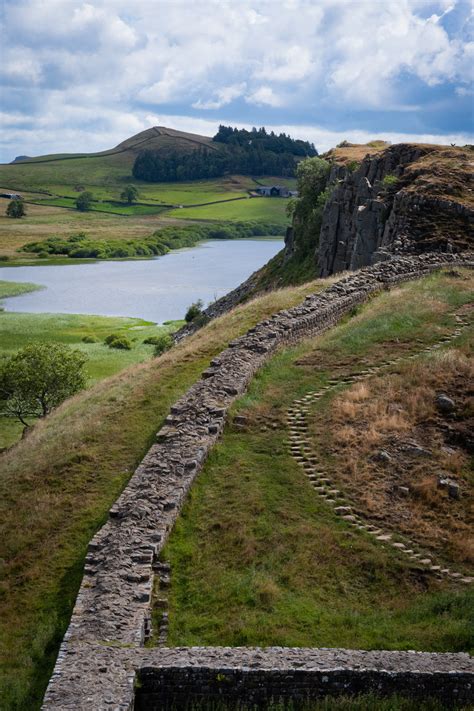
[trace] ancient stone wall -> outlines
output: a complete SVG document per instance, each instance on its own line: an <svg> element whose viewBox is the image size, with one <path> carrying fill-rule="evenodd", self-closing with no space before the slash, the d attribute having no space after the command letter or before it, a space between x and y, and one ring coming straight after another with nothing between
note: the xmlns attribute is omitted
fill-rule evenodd
<svg viewBox="0 0 474 711"><path fill-rule="evenodd" d="M44 709L73 709L132 708L133 682L136 670L142 666L144 650L138 654L149 632L151 595L153 586L154 565L184 502L188 491L223 429L228 411L235 399L244 393L254 373L280 347L327 330L355 305L362 303L372 293L403 281L416 278L449 264L473 264L474 255L427 254L417 257L401 257L357 272L339 281L321 293L309 296L297 307L277 313L231 343L210 365L201 378L172 408L153 445L109 513L109 520L90 542L85 562L83 581L45 698ZM134 648L137 654L124 654Z"/></svg>

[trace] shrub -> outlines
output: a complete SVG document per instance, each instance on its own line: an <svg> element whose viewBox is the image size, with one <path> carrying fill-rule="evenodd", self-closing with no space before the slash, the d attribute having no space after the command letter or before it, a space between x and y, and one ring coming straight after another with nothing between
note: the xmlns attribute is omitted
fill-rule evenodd
<svg viewBox="0 0 474 711"><path fill-rule="evenodd" d="M398 182L398 177L392 174L388 174L383 178L382 183L385 187L390 187L394 185Z"/></svg>
<svg viewBox="0 0 474 711"><path fill-rule="evenodd" d="M125 336L119 336L112 340L108 344L109 348L121 349L126 350L132 350L132 345L129 339Z"/></svg>
<svg viewBox="0 0 474 711"><path fill-rule="evenodd" d="M169 333L163 333L156 337L155 336L155 341L154 356L158 356L169 349L170 349L173 344L173 340Z"/></svg>
<svg viewBox="0 0 474 711"><path fill-rule="evenodd" d="M190 305L185 315L185 321L188 323L192 322L194 319L202 314L203 303L200 299L197 301Z"/></svg>
<svg viewBox="0 0 474 711"><path fill-rule="evenodd" d="M358 169L360 164L355 160L353 160L348 163L347 164L347 168L350 172L354 172Z"/></svg>
<svg viewBox="0 0 474 711"><path fill-rule="evenodd" d="M110 345L111 342L117 339L119 339L123 336L121 334L111 333L113 334L109 334L104 340L104 342L106 345Z"/></svg>
<svg viewBox="0 0 474 711"><path fill-rule="evenodd" d="M99 342L99 339L97 337L89 335L87 335L82 338L82 342L87 343L95 343Z"/></svg>

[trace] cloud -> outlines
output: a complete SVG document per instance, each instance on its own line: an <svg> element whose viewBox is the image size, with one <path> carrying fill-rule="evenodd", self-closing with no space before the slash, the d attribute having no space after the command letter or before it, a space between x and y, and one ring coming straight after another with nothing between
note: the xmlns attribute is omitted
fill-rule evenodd
<svg viewBox="0 0 474 711"><path fill-rule="evenodd" d="M283 105L284 101L282 97L276 94L270 86L261 86L246 97L246 101L251 104L266 105L273 107L278 107Z"/></svg>
<svg viewBox="0 0 474 711"><path fill-rule="evenodd" d="M246 87L246 82L241 82L243 83L236 84L219 89L215 92L214 99L203 100L199 99L191 105L193 108L206 110L213 109L218 109L232 102L233 100L242 96Z"/></svg>
<svg viewBox="0 0 474 711"><path fill-rule="evenodd" d="M226 123L313 125L370 131L374 125L393 130L399 124L414 133L451 133L450 126L469 128L470 117L466 110L472 79L474 45L469 38L470 4L464 0L366 0L357 3L352 0L281 0L277 2L250 0L233 3L220 0L133 0L5 0L1 16L3 44L0 78L3 110L42 127L40 153L48 152L68 135L90 135L89 144L96 146L109 129L114 136L121 116L135 117L125 123L146 127L143 117L157 110L172 116L217 116ZM3 137L5 152L24 152L19 132ZM73 140L68 150L75 150L77 142Z"/></svg>

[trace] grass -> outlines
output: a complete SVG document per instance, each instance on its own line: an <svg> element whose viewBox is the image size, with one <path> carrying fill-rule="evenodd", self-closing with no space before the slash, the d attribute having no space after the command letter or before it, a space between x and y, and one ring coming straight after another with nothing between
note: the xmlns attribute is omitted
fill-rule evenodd
<svg viewBox="0 0 474 711"><path fill-rule="evenodd" d="M135 363L143 362L152 358L154 346L143 344L143 340L151 336L155 336L164 331L174 330L183 322L174 322L164 327L140 319L71 314L37 314L10 312L0 312L0 357L12 355L20 348L32 343L41 342L62 343L79 350L87 355L86 372L89 386L122 370ZM0 417L0 449L10 446L20 439L24 427L13 419ZM0 282L0 297L12 296L32 290L37 285L6 282ZM127 336L132 343L132 350L111 349L104 344L104 338L113 333ZM94 343L83 343L84 337L96 339Z"/></svg>
<svg viewBox="0 0 474 711"><path fill-rule="evenodd" d="M447 312L469 298L469 283L436 275L375 298L356 315L324 336L278 354L257 375L234 411L247 417L245 432L229 424L196 483L162 556L171 563L172 581L169 598L169 645L271 645L457 651L474 649L473 627L474 593L421 572L390 549L383 548L368 535L353 531L312 492L309 482L287 450L286 409L295 398L325 383L342 356L357 362L371 354L375 346L389 353L393 339L437 341L438 331L453 323ZM324 367L315 368L314 349L325 353Z"/></svg>
<svg viewBox="0 0 474 711"><path fill-rule="evenodd" d="M38 290L42 288L41 286L33 283L21 282L13 282L0 280L0 301L5 298L9 297L16 296Z"/></svg>
<svg viewBox="0 0 474 711"><path fill-rule="evenodd" d="M88 237L95 240L132 239L142 239L149 236L160 227L179 224L189 224L174 218L167 217L167 213L156 215L137 215L130 217L101 213L94 211L82 213L76 210L68 210L58 207L27 204L27 217L20 219L6 218L5 211L8 201L0 198L0 256L5 255L9 258L8 263L31 260L31 255L17 253L28 242L45 240L52 236L68 237L79 232L85 232Z"/></svg>
<svg viewBox="0 0 474 711"><path fill-rule="evenodd" d="M264 707L266 711L445 711L447 705L435 698L416 699L397 694L384 698L372 693L351 696L326 697L319 700L309 701L269 701ZM262 707L240 701L236 703L228 702L222 699L213 699L207 698L203 701L190 697L186 701L182 700L174 704L172 699L166 701L162 708L167 711L259 711ZM469 711L470 706L457 702L453 699L449 707L461 711ZM142 701L138 690L137 697L138 704L137 711L145 710L146 698Z"/></svg>
<svg viewBox="0 0 474 711"><path fill-rule="evenodd" d="M164 208L159 206L144 205L140 203L129 205L120 202L104 201L96 201L91 202L90 211L102 212L106 213L117 214L125 216L142 215L157 215L163 212ZM59 198L43 198L39 200L31 201L34 204L41 206L47 206L69 208L67 209L76 210L75 202L76 198L72 197L61 197Z"/></svg>
<svg viewBox="0 0 474 711"><path fill-rule="evenodd" d="M0 708L37 710L66 627L80 582L87 543L106 518L108 510L152 442L171 404L196 380L211 358L223 349L228 342L277 310L290 307L324 284L320 282L268 294L239 308L214 322L161 357L133 366L101 382L67 402L33 428L32 433L8 453L2 455L0 482L0 557L2 561L2 579L0 585Z"/></svg>
<svg viewBox="0 0 474 711"><path fill-rule="evenodd" d="M281 224L283 226L289 225L289 220L286 215L286 208L287 200L280 198L250 198L252 199L234 201L225 203L219 203L200 207L171 210L168 214L173 217L180 217L184 219L209 220L249 221L258 220Z"/></svg>

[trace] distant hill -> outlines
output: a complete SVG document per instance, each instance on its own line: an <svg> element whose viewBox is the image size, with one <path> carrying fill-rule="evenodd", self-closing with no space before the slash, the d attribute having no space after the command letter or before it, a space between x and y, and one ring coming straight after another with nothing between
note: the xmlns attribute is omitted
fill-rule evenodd
<svg viewBox="0 0 474 711"><path fill-rule="evenodd" d="M227 158L232 153L240 153L248 158L256 152L233 147L208 137L160 126L156 126L145 130L123 141L113 148L95 153L71 153L49 154L33 157L19 156L12 163L0 165L0 187L33 192L53 193L59 195L71 194L87 186L95 191L99 186L103 192L118 190L125 183L142 179L138 174L133 177L133 169L138 157L147 154L160 163L172 163L185 166L180 175L165 178L165 182L221 176L225 173L267 175L274 176L291 175L292 171L282 172L278 170L282 158L275 152L265 152L278 159L266 163L267 170L262 172L254 161L252 167L257 170L238 170L243 166L242 161L229 164ZM188 166L196 161L192 156L198 157L198 163L209 162L209 157L213 156L220 167L225 163L225 170L192 174ZM285 140L298 145L299 152L303 143L285 136ZM239 136L247 132L238 131Z"/></svg>
<svg viewBox="0 0 474 711"><path fill-rule="evenodd" d="M219 150L212 138L159 126L147 129L123 141L113 148L104 151L89 153L71 153L49 154L34 157L18 156L12 163L0 165L0 185L4 188L65 194L57 188L65 186L92 186L115 187L131 181L133 166L139 153L147 149L164 156L173 151L177 151L184 156L199 149Z"/></svg>
<svg viewBox="0 0 474 711"><path fill-rule="evenodd" d="M272 131L268 133L264 127L249 130L221 125L210 143L202 143L197 150L183 151L182 147L176 145L168 152L147 147L139 152L133 167L133 175L137 179L153 182L171 182L221 177L227 174L235 174L256 176L271 175L286 177L295 177L297 162L303 158L317 156L317 151L312 143L292 138L284 133L277 135Z"/></svg>
<svg viewBox="0 0 474 711"><path fill-rule="evenodd" d="M184 132L164 127L151 127L123 141L113 148L98 152L90 153L71 153L49 154L34 157L24 156L17 156L10 165L17 162L32 163L82 159L89 158L100 158L120 154L132 161L140 151L147 149L155 151L177 149L191 151L203 146L208 147L213 147L212 138Z"/></svg>

